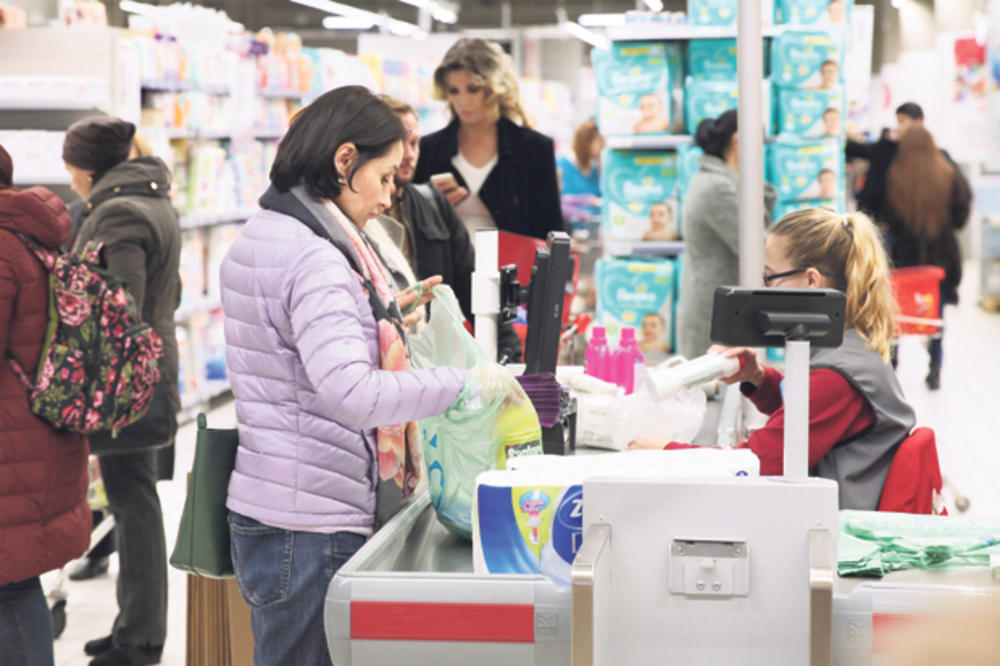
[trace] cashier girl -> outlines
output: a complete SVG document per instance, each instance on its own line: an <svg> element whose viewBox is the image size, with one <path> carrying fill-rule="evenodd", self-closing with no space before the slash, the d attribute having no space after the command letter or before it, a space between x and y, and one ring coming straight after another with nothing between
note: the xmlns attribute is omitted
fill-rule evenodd
<svg viewBox="0 0 1000 666"><path fill-rule="evenodd" d="M889 361L894 332L894 302L889 279L889 265L877 230L869 219L859 212L845 216L823 208L812 208L788 214L771 229L765 248L764 286L788 288L833 288L846 293L846 327L843 343L837 349L813 349L810 364L809 427L809 475L835 480L839 485L840 509L876 510L896 450L915 425L915 413L905 399ZM782 396L782 375L774 369L761 366L754 352L744 348L713 348L727 356L741 358L741 371L725 380L729 383L740 382L740 390L770 419L743 444L759 457L761 475L780 475L783 471L783 431L785 418ZM630 448L689 448L689 445L642 437L631 442Z"/></svg>

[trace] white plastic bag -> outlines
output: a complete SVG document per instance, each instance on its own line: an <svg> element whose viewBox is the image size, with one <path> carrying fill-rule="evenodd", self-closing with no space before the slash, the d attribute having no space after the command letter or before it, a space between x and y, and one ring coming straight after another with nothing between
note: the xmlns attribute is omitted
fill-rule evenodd
<svg viewBox="0 0 1000 666"><path fill-rule="evenodd" d="M690 443L700 430L705 416L707 400L705 393L699 386L685 391L670 399L655 403L646 390L641 390L619 399L615 409L617 417L612 433L615 449L624 450L630 441L639 437L650 437L685 443Z"/></svg>

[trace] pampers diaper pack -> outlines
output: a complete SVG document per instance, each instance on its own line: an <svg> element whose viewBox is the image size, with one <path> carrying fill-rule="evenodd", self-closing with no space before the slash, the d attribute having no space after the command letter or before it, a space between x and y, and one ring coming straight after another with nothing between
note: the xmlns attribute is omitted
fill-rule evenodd
<svg viewBox="0 0 1000 666"><path fill-rule="evenodd" d="M846 94L842 85L828 90L812 90L785 88L778 88L778 133L808 138L833 137L840 137L845 133Z"/></svg>
<svg viewBox="0 0 1000 666"><path fill-rule="evenodd" d="M841 73L843 58L843 37L834 33L814 31L785 31L773 40L771 51L771 75L777 85L783 87L830 89L841 83Z"/></svg>
<svg viewBox="0 0 1000 666"><path fill-rule="evenodd" d="M819 207L830 208L839 211L845 210L839 206L836 199L826 199L824 200L789 201L787 202L780 201L775 204L773 215L773 220L776 222L788 214L794 212L808 208Z"/></svg>
<svg viewBox="0 0 1000 666"><path fill-rule="evenodd" d="M610 50L595 49L591 52L598 92L597 122L602 134L609 136L668 132L670 127L671 99L668 90L669 74L666 46L662 43L625 42L614 44Z"/></svg>
<svg viewBox="0 0 1000 666"><path fill-rule="evenodd" d="M737 17L739 0L687 0L687 13L689 22L695 25L702 25L725 26L734 24ZM774 0L761 0L761 19L764 24L770 24L774 15Z"/></svg>
<svg viewBox="0 0 1000 666"><path fill-rule="evenodd" d="M837 198L842 189L840 176L843 172L843 150L839 141L835 139L796 140L787 138L782 138L769 146L771 176L769 180L777 188L779 201L828 200Z"/></svg>
<svg viewBox="0 0 1000 666"><path fill-rule="evenodd" d="M558 584L569 585L572 562L582 542L583 482L591 476L621 476L643 478L658 478L759 476L759 461L750 450L695 449L672 451L635 451L576 457L536 456L524 465L512 460L507 470L482 473L477 477L473 519L473 562L476 573L544 574Z"/></svg>
<svg viewBox="0 0 1000 666"><path fill-rule="evenodd" d="M687 54L687 73L691 78L703 80L712 80L733 81L737 80L737 44L735 39L694 39L689 42Z"/></svg>
<svg viewBox="0 0 1000 666"><path fill-rule="evenodd" d="M700 122L706 118L714 118L729 110L738 108L738 81L704 80L688 76L685 83L685 94L686 124L688 133L694 135ZM773 133L773 120L771 110L771 85L766 79L762 84L762 112L765 124L765 131L769 134Z"/></svg>
<svg viewBox="0 0 1000 666"><path fill-rule="evenodd" d="M604 199L602 214L603 233L608 240L672 240L677 238L677 203L673 197L677 176L676 154L671 152L651 152L606 150L602 158L601 189Z"/></svg>
<svg viewBox="0 0 1000 666"><path fill-rule="evenodd" d="M837 26L846 27L850 20L850 13L853 8L854 0L776 0L775 7L775 22L783 24L813 24L825 26Z"/></svg>
<svg viewBox="0 0 1000 666"><path fill-rule="evenodd" d="M597 287L597 323L606 327L609 337L616 337L623 326L638 328L639 345L643 352L666 353L671 349L675 274L672 261L668 259L606 258L598 259L595 269L595 279Z"/></svg>

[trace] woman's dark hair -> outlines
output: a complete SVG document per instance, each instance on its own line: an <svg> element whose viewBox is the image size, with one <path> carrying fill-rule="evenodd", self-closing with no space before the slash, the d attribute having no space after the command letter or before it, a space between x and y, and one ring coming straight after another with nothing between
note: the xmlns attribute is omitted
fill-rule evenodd
<svg viewBox="0 0 1000 666"><path fill-rule="evenodd" d="M301 183L314 198L333 199L339 196L345 185L353 191L352 180L358 169L371 160L383 156L396 143L405 139L405 130L399 117L382 101L362 86L343 86L323 94L299 112L294 118L289 129L279 144L276 157L270 172L270 181L279 192L285 192ZM334 162L336 150L345 143L353 143L357 148L358 158L347 173L339 173Z"/></svg>
<svg viewBox="0 0 1000 666"><path fill-rule="evenodd" d="M938 148L930 132L922 127L916 126L910 128L900 137L898 150L887 174L886 198L888 206L906 229L920 239L936 240L950 220L950 213L953 201L953 186L955 178L955 168Z"/></svg>
<svg viewBox="0 0 1000 666"><path fill-rule="evenodd" d="M695 143L707 154L724 159L725 151L729 148L733 136L737 131L737 119L738 115L736 110L728 110L717 118L704 119L698 125L695 136Z"/></svg>

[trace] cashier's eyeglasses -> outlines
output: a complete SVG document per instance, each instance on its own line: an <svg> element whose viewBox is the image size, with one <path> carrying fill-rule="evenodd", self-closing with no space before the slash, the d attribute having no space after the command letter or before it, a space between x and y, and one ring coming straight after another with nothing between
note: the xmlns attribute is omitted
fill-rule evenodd
<svg viewBox="0 0 1000 666"><path fill-rule="evenodd" d="M763 285L767 287L771 286L771 283L776 280L804 273L809 270L809 266L796 269L772 274L763 273L762 277Z"/></svg>

